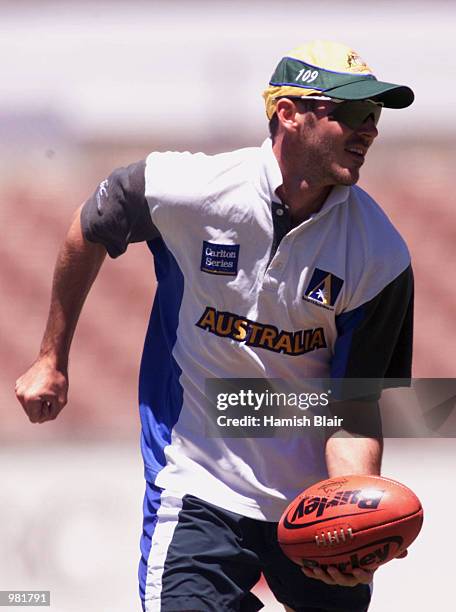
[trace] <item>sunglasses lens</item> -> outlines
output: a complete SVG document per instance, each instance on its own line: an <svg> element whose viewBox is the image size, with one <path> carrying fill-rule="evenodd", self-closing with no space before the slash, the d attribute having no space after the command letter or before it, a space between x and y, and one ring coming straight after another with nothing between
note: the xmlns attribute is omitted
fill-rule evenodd
<svg viewBox="0 0 456 612"><path fill-rule="evenodd" d="M347 101L337 105L335 109L331 112L330 116L337 121L343 123L352 129L358 129L365 123L370 116L373 116L374 124L377 125L381 114L381 105L368 101Z"/></svg>

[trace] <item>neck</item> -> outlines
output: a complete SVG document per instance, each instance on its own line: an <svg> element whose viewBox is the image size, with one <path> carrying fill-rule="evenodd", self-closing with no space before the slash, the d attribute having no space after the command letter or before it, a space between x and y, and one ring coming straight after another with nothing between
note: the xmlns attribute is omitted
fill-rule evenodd
<svg viewBox="0 0 456 612"><path fill-rule="evenodd" d="M320 188L310 185L305 179L299 180L287 180L282 169L282 173L284 180L283 185L278 188L277 193L283 203L289 207L291 217L293 222L296 224L303 222L313 214L319 212L327 198L333 186L320 187Z"/></svg>
<svg viewBox="0 0 456 612"><path fill-rule="evenodd" d="M276 140L273 145L273 151L279 164L283 179L283 184L278 188L277 193L283 203L289 207L291 218L295 225L302 222L321 209L331 190L333 185L324 184L316 178L309 175L309 165L301 160L296 160L294 156L286 154L282 142Z"/></svg>

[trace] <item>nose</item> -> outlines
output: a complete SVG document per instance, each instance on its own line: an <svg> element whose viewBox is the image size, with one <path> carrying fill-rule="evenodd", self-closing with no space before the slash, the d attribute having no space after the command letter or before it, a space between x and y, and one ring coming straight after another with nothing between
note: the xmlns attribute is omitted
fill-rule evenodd
<svg viewBox="0 0 456 612"><path fill-rule="evenodd" d="M367 137L372 140L378 136L378 130L375 124L374 116L372 113L357 130L360 135Z"/></svg>

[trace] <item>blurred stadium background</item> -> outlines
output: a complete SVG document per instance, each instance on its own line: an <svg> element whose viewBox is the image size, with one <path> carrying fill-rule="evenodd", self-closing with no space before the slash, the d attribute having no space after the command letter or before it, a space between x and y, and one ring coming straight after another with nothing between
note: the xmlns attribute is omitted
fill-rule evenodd
<svg viewBox="0 0 456 612"><path fill-rule="evenodd" d="M370 153L360 183L380 202L406 238L413 255L416 276L415 377L454 377L456 368L455 200L453 192L456 126L451 113L456 104L454 73L456 5L450 2L347 2L189 1L19 2L0 1L2 93L0 103L1 280L0 333L0 589L52 589L52 610L59 612L122 612L139 610L136 589L137 552L141 521L142 484L136 393L139 360L154 289L152 260L145 245L133 245L124 257L106 263L86 305L72 348L70 403L57 421L40 427L28 423L14 397L14 381L35 358L46 319L54 260L74 210L112 169L144 157L151 150L179 149L212 153L260 143L268 133L261 94L279 57L305 39L324 38L348 42L364 56L380 78L410 85L416 92L416 104L407 111L384 111L380 126L381 135ZM372 612L422 611L448 604L451 590L450 553L442 550L449 531L443 508L433 492L453 479L456 455L453 440L387 440L384 472L409 484L423 499L426 512L425 530L406 561L392 563L378 573ZM282 609L260 588L269 612Z"/></svg>

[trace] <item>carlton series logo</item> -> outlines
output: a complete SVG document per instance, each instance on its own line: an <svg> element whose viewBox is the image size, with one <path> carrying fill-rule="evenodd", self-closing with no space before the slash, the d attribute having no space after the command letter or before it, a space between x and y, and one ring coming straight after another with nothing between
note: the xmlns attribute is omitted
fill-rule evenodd
<svg viewBox="0 0 456 612"><path fill-rule="evenodd" d="M206 273L229 276L236 276L238 272L238 265L240 245L232 244L217 244L206 241L203 241L203 245L202 252L200 270Z"/></svg>
<svg viewBox="0 0 456 612"><path fill-rule="evenodd" d="M207 306L203 314L196 324L200 328L221 337L227 337L240 342L244 342L249 346L253 346L279 353L295 356L319 349L327 347L323 328L307 329L290 332L285 330L279 330L276 326L253 321L230 312L221 312L211 307Z"/></svg>

